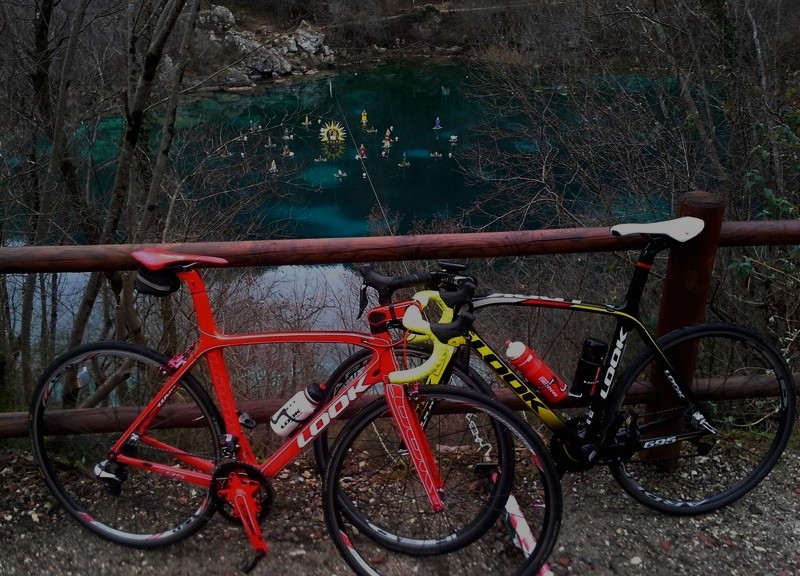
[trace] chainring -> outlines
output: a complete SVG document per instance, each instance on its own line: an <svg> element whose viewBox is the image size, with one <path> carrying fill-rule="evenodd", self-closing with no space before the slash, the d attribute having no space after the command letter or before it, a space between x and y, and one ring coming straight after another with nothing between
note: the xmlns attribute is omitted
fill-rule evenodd
<svg viewBox="0 0 800 576"><path fill-rule="evenodd" d="M582 447L575 441L570 442L570 437L566 435L562 436L555 434L551 437L550 448L550 453L556 465L559 476L563 476L566 472L578 472L588 470L594 465L589 462ZM567 425L576 430L575 439L579 437L578 432L581 426L576 419L570 419Z"/></svg>
<svg viewBox="0 0 800 576"><path fill-rule="evenodd" d="M241 522L231 502L226 498L225 493L231 481L236 476L238 481L250 487L254 492L254 496L257 509L256 516L259 524L265 519L271 508L274 498L274 491L269 481L258 468L249 464L233 460L228 460L220 463L214 470L212 474L212 482L210 488L210 494L216 505L217 511L228 521L235 524L240 524Z"/></svg>

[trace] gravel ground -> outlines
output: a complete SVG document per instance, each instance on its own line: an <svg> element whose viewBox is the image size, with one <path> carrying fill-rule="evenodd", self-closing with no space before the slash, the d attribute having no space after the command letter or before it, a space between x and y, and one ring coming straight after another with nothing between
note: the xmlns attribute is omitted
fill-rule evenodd
<svg viewBox="0 0 800 576"><path fill-rule="evenodd" d="M603 468L564 478L564 516L560 537L549 563L555 576L578 574L665 575L800 576L800 451L795 440L773 472L754 492L720 512L693 518L675 518L661 515L637 504L619 489ZM250 550L241 530L216 517L206 529L190 539L167 548L153 551L132 550L106 542L83 530L64 513L47 492L31 455L0 445L0 575L89 575L120 576L134 573L148 575L217 575L238 574L237 566ZM343 576L350 573L327 538L320 508L320 482L316 474L300 463L275 483L276 503L266 525L272 555L260 564L254 574Z"/></svg>

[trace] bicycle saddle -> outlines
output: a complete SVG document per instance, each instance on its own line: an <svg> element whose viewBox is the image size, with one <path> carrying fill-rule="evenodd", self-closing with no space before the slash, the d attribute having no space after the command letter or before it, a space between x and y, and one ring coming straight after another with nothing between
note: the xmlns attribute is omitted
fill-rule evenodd
<svg viewBox="0 0 800 576"><path fill-rule="evenodd" d="M202 264L219 265L227 264L227 260L218 257L195 254L186 254L154 247L132 252L131 256L147 269L154 270L159 270L173 266L186 266L191 267Z"/></svg>
<svg viewBox="0 0 800 576"><path fill-rule="evenodd" d="M623 236L636 234L665 236L679 242L685 242L697 236L704 229L704 220L694 217L688 216L670 220L651 223L640 223L620 224L610 227L611 233L616 236Z"/></svg>

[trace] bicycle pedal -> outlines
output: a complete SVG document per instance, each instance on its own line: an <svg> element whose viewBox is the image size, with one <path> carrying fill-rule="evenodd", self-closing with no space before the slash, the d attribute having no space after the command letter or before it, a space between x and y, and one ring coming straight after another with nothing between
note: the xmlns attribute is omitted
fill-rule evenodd
<svg viewBox="0 0 800 576"><path fill-rule="evenodd" d="M266 552L259 550L254 553L253 557L245 561L240 567L240 571L244 573L248 573L252 571L263 558L266 557Z"/></svg>
<svg viewBox="0 0 800 576"><path fill-rule="evenodd" d="M242 427L246 429L251 430L257 426L257 423L248 413L244 412L239 415L239 421Z"/></svg>

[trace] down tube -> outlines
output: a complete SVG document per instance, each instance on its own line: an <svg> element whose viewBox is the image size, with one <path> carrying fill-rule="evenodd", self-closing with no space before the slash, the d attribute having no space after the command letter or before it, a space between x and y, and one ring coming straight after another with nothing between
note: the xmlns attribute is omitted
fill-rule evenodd
<svg viewBox="0 0 800 576"><path fill-rule="evenodd" d="M382 376L396 369L396 360L391 345L384 343L377 345L369 345L363 342L350 342L373 350L373 355L369 362L362 370L358 378L353 381L339 392L308 421L274 452L260 468L267 478L273 478L291 462L304 448L311 444L320 433L333 421L341 415L349 406L374 385L383 383Z"/></svg>
<svg viewBox="0 0 800 576"><path fill-rule="evenodd" d="M614 341L614 347L607 356L601 372L601 392L593 397L587 415L587 423L593 438L603 432L601 424L605 423L609 404L607 398L614 383L623 351L631 332L637 332L641 340L649 347L653 347L655 343L651 335L637 319L624 310L607 305L532 295L506 294L492 294L474 299L474 310L492 306L529 306L541 308L554 308L617 317ZM491 368L550 429L554 431L564 428L565 424L544 402L536 389L525 381L518 378L514 372L477 334L473 333L472 347Z"/></svg>
<svg viewBox="0 0 800 576"><path fill-rule="evenodd" d="M484 363L491 368L496 375L526 404L549 429L556 431L564 428L565 424L544 402L536 389L525 380L518 378L516 374L485 342L474 329L470 333L470 346L481 358Z"/></svg>

